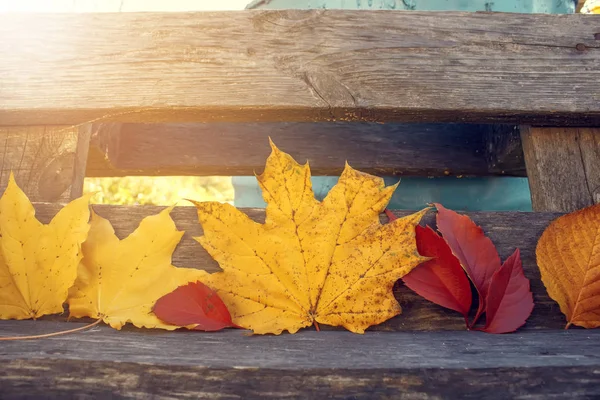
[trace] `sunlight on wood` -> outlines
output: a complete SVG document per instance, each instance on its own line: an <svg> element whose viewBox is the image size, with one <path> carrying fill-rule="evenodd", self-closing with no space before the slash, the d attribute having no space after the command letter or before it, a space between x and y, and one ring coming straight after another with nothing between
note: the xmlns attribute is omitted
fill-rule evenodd
<svg viewBox="0 0 600 400"><path fill-rule="evenodd" d="M22 0L18 1L8 0L0 0L0 12L150 12L165 11L169 12L184 11L197 11L230 10L243 9L251 0L220 0L216 1L206 0L172 0L168 1L160 0Z"/></svg>
<svg viewBox="0 0 600 400"><path fill-rule="evenodd" d="M233 204L234 192L230 177L201 177L186 176L182 177L128 177L106 178L85 178L84 193L97 192L92 198L91 204L108 204L131 205L142 204L168 206L174 205L187 206L192 205L183 199L190 199L198 201L218 201Z"/></svg>

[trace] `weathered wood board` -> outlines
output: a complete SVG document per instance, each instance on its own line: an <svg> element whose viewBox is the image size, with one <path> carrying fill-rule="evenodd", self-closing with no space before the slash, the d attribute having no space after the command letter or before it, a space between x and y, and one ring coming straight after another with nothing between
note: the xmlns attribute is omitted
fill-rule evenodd
<svg viewBox="0 0 600 400"><path fill-rule="evenodd" d="M566 212L571 212L600 202L600 128L549 128L531 127L522 129L523 147L531 192L533 209L537 211Z"/></svg>
<svg viewBox="0 0 600 400"><path fill-rule="evenodd" d="M562 329L565 325L565 319L555 302L549 298L541 280L535 261L535 247L539 237L550 221L560 214L547 213L489 212L491 213L468 213L486 232L497 247L502 260L506 259L518 246L521 250L525 275L530 279L536 305L532 315L523 329L532 330L549 328ZM408 331L431 330L465 330L465 324L461 315L428 302L399 283L395 289L396 296L403 308L401 315L373 328L377 330L399 330ZM200 268L212 272L219 271L218 265L193 237L202 235L202 228L198 222L195 207L177 207L171 214L179 229L184 230L185 234L173 256L173 264L179 267ZM100 215L111 220L118 236L123 238L134 230L144 216L159 212L163 208L152 206L118 206L94 205L94 210ZM51 204L37 204L38 216L43 221L49 220L59 208ZM264 210L254 209L242 209L252 218L258 221L264 221ZM434 211L424 218L423 223L434 225ZM386 217L382 217L382 221L387 221Z"/></svg>
<svg viewBox="0 0 600 400"><path fill-rule="evenodd" d="M0 127L0 191L4 192L11 172L13 173L17 183L32 201L43 202L66 202L80 196L83 191L83 186L90 135L90 125L85 125L78 128L66 126L28 126Z"/></svg>
<svg viewBox="0 0 600 400"><path fill-rule="evenodd" d="M600 332L583 330L526 332L508 335L492 335L475 332L431 332L409 333L367 332L364 336L345 332L301 332L294 335L248 337L245 332L231 330L217 333L152 331L126 328L120 332L100 326L89 331L37 341L7 342L0 347L0 396L5 399L29 397L58 398L85 397L102 398L244 398L305 398L362 399L385 398L452 399L560 398L587 399L600 396ZM77 323L61 323L42 321L0 321L2 335L39 334L82 325Z"/></svg>
<svg viewBox="0 0 600 400"><path fill-rule="evenodd" d="M69 124L111 119L124 122L195 121L314 121L347 120L369 121L504 122L559 125L600 125L600 44L596 17L589 15L545 15L541 14L324 10L249 10L236 12L188 13L51 14L0 14L0 88L0 125Z"/></svg>
<svg viewBox="0 0 600 400"><path fill-rule="evenodd" d="M92 138L86 176L177 175L251 175L263 171L265 158L270 154L269 138L281 149L289 153L299 162L309 161L312 175L340 175L346 161L356 169L378 175L437 176L486 176L490 175L525 176L525 169L517 129L516 138L511 126L502 126L471 124L390 124L333 122L329 123L217 123L157 124L96 124Z"/></svg>

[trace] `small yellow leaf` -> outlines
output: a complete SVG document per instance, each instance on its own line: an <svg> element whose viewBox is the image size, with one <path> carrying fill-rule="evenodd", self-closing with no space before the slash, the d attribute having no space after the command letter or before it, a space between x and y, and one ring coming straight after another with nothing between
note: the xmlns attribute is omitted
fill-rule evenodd
<svg viewBox="0 0 600 400"><path fill-rule="evenodd" d="M16 183L11 172L7 188L0 200L0 319L20 319L37 318L47 314L61 313L69 290L76 278L78 264L81 258L81 243L86 239L89 228L89 194L71 202L59 211L49 224L42 224L35 218L35 211L30 201Z"/></svg>
<svg viewBox="0 0 600 400"><path fill-rule="evenodd" d="M595 205L560 217L551 223L542 235L537 245L536 252L537 262L539 266L542 280L551 298L559 304L561 312L566 316L568 326L572 324L588 328L600 327L600 205Z"/></svg>
<svg viewBox="0 0 600 400"><path fill-rule="evenodd" d="M101 319L115 329L119 329L128 322L138 327L157 328L172 330L178 327L161 322L152 312L152 307L159 298L171 292L181 285L200 280L206 275L205 271L186 268L178 268L171 265L171 256L184 232L178 231L170 215L171 208L167 208L158 214L144 218L137 229L125 239L120 240L115 236L113 228L109 221L93 213L88 239L83 245L83 258L80 264L77 279L68 299L71 317L89 317Z"/></svg>
<svg viewBox="0 0 600 400"><path fill-rule="evenodd" d="M401 309L392 292L393 283L426 259L418 254L415 238L415 229L426 209L382 226L379 217L397 186L385 187L383 179L356 171L347 165L338 182L322 202L316 201L312 190L308 165L301 166L287 154L280 151L272 144L272 152L267 161L264 173L257 177L267 203L265 224L253 221L231 205L213 202L195 203L205 235L197 239L224 270L206 277L204 283L216 290L232 314L234 322L259 334L271 333L278 334L286 330L292 333L315 322L344 327L356 333L363 333L365 329L401 313Z"/></svg>

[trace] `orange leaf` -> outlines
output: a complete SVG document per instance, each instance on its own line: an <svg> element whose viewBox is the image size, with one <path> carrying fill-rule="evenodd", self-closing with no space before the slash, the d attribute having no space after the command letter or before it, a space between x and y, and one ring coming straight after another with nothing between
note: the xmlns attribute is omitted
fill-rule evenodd
<svg viewBox="0 0 600 400"><path fill-rule="evenodd" d="M551 298L558 303L567 320L567 328L572 324L588 328L600 327L600 205L595 205L561 217L552 222L541 236L536 249L537 262L540 268L542 280Z"/></svg>

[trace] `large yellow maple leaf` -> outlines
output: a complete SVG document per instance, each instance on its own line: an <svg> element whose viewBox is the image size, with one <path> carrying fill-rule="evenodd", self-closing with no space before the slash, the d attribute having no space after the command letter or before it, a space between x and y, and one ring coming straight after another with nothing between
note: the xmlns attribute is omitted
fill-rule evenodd
<svg viewBox="0 0 600 400"><path fill-rule="evenodd" d="M551 298L559 304L561 312L567 317L567 328L572 324L588 328L600 327L600 205L595 205L563 216L555 220L546 228L538 242L536 249L536 256L541 274L541 278Z"/></svg>
<svg viewBox="0 0 600 400"><path fill-rule="evenodd" d="M321 203L315 199L312 189L308 164L302 166L272 145L272 152L267 161L264 173L257 177L267 204L265 224L256 223L231 205L213 202L195 203L205 235L197 239L224 270L206 277L203 281L216 291L226 304L236 324L260 334L270 333L279 334L285 330L293 333L316 322L345 328L356 333L363 333L365 329L401 313L401 309L392 292L393 283L426 259L418 254L415 239L415 229L425 210L381 226L379 216L389 201L396 186L385 187L383 179L353 170L348 164L338 182Z"/></svg>
<svg viewBox="0 0 600 400"><path fill-rule="evenodd" d="M89 195L74 200L60 210L49 224L43 224L36 219L34 208L25 194L17 185L11 172L7 187L0 200L0 319L20 319L37 318L47 314L61 313L69 289L74 283L77 273L77 266L81 258L81 243L86 239L89 228Z"/></svg>
<svg viewBox="0 0 600 400"><path fill-rule="evenodd" d="M119 329L128 322L138 327L157 328L172 330L178 327L161 322L152 312L152 307L159 298L188 283L200 280L208 273L201 270L174 267L171 263L171 256L184 233L178 230L170 216L171 206L158 214L144 218L137 229L123 241L118 239L110 222L92 212L91 226L87 241L83 245L83 258L80 264L77 279L68 300L71 317L89 317L101 319L115 329Z"/></svg>

